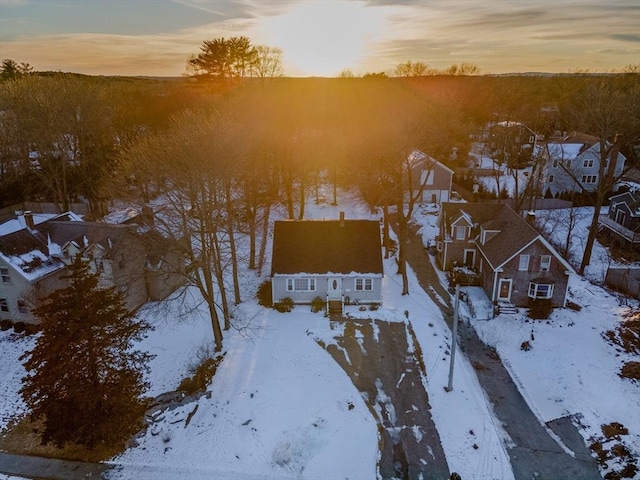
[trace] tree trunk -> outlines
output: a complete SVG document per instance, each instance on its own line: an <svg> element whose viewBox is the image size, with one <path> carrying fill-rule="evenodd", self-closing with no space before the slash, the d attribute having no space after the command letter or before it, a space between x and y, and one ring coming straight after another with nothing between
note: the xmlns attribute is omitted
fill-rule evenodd
<svg viewBox="0 0 640 480"><path fill-rule="evenodd" d="M231 183L227 182L225 195L226 197L227 225L229 240L230 252L232 267L232 272L234 295L234 304L238 306L241 302L241 299L239 281L238 266L236 246L234 232L234 216L233 207L231 199L232 192L231 191Z"/></svg>
<svg viewBox="0 0 640 480"><path fill-rule="evenodd" d="M261 276L265 258L266 247L268 236L268 231L271 205L269 203L265 206L265 210L262 229L262 235L259 254L258 261L258 276Z"/></svg>
<svg viewBox="0 0 640 480"><path fill-rule="evenodd" d="M229 311L227 297L224 280L224 270L222 260L222 254L219 241L217 235L213 234L213 268L221 299L221 304L224 322L224 330L230 330L230 313Z"/></svg>
<svg viewBox="0 0 640 480"><path fill-rule="evenodd" d="M251 271L256 269L256 229L256 209L253 205L247 208L248 216L247 220L249 229L249 262L248 267Z"/></svg>
<svg viewBox="0 0 640 480"><path fill-rule="evenodd" d="M390 239L389 232L389 220L388 205L385 197L383 208L383 244L385 251L385 259L389 258Z"/></svg>
<svg viewBox="0 0 640 480"><path fill-rule="evenodd" d="M209 269L206 269L206 273L202 270L202 274L204 281L204 287L206 288L207 294L205 298L207 302L208 306L213 333L214 335L215 351L219 353L222 349L222 340L223 338L214 298L214 290L213 283Z"/></svg>
<svg viewBox="0 0 640 480"><path fill-rule="evenodd" d="M403 287L402 291L402 295L407 295L409 292L409 288L406 264L407 260L408 232L407 218L404 213L402 200L399 200L397 207L398 210L397 215L399 228L398 239L398 272L402 277L402 283Z"/></svg>

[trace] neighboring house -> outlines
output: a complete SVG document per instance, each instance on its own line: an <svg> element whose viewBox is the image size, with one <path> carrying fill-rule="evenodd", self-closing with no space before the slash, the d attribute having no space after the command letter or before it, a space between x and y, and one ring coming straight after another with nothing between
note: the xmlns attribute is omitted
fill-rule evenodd
<svg viewBox="0 0 640 480"><path fill-rule="evenodd" d="M381 303L381 297L383 270L380 226L378 221L344 219L344 213L340 213L340 220L299 220L275 221L274 232L272 262L272 296L274 303L288 297L298 304L309 304L318 297L327 302L329 313L341 313L345 304L370 303Z"/></svg>
<svg viewBox="0 0 640 480"><path fill-rule="evenodd" d="M483 288L491 302L508 302L518 306L526 306L530 299L550 299L554 307L565 307L569 276L574 270L534 228L505 204L444 203L438 220L439 234L436 239L438 264L445 270L451 270L456 266L469 266L478 273Z"/></svg>
<svg viewBox="0 0 640 480"><path fill-rule="evenodd" d="M438 161L419 150L415 150L410 154L409 163L411 165L412 179L412 189L414 194L423 188L422 193L418 201L423 202L437 203L448 202L451 196L452 182L454 171Z"/></svg>
<svg viewBox="0 0 640 480"><path fill-rule="evenodd" d="M588 135L573 133L560 141L548 143L540 151L539 159L542 163L540 179L540 191L543 195L555 197L560 194L570 192L595 191L600 181L599 177L600 161L600 146L597 138ZM618 157L613 173L613 178L618 178L622 175L626 158L622 153L618 153ZM605 161L605 172L608 172L610 156Z"/></svg>
<svg viewBox="0 0 640 480"><path fill-rule="evenodd" d="M531 160L537 144L538 136L535 132L523 123L512 121L503 121L495 124L490 127L489 139L488 143L495 157L510 163L514 161L525 162Z"/></svg>
<svg viewBox="0 0 640 480"><path fill-rule="evenodd" d="M118 225L83 221L73 213L61 214L36 225L30 212L23 214L24 228L0 236L0 319L30 323L35 321L29 310L38 299L65 285L64 276L66 266L78 256L89 262L91 271L100 273L99 285L106 287L115 286L125 294L125 306L133 311L149 300L161 300L182 283L182 277L173 272L164 271L163 257L159 252L158 243L150 240L149 234L138 234L136 226Z"/></svg>
<svg viewBox="0 0 640 480"><path fill-rule="evenodd" d="M630 247L636 247L640 246L640 192L631 191L611 196L608 216L600 216L599 223L609 235L623 245Z"/></svg>

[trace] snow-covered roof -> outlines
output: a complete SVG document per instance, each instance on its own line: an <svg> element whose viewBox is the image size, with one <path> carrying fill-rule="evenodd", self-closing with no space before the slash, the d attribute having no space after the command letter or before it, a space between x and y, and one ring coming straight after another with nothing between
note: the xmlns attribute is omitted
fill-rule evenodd
<svg viewBox="0 0 640 480"><path fill-rule="evenodd" d="M554 159L563 160L571 160L577 158L577 156L581 154L584 147L584 143L549 143L548 147L550 158Z"/></svg>

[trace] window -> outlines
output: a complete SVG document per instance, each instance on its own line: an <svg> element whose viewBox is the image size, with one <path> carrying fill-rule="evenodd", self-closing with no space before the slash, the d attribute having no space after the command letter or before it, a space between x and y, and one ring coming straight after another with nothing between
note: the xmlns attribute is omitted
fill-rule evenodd
<svg viewBox="0 0 640 480"><path fill-rule="evenodd" d="M597 175L582 175L582 183L585 184L595 184L597 181Z"/></svg>
<svg viewBox="0 0 640 480"><path fill-rule="evenodd" d="M620 209L619 209L615 211L615 219L616 223L623 225L625 224L625 221L626 215L624 211Z"/></svg>
<svg viewBox="0 0 640 480"><path fill-rule="evenodd" d="M553 163L553 168L557 168L558 166L558 160L554 160Z"/></svg>
<svg viewBox="0 0 640 480"><path fill-rule="evenodd" d="M550 270L551 260L551 255L542 255L540 261L540 271L548 271Z"/></svg>
<svg viewBox="0 0 640 480"><path fill-rule="evenodd" d="M5 312L9 312L9 309L7 300L3 298L0 298L0 311Z"/></svg>
<svg viewBox="0 0 640 480"><path fill-rule="evenodd" d="M529 255L527 254L521 254L519 258L519 263L518 270L521 271L527 271L529 266Z"/></svg>
<svg viewBox="0 0 640 480"><path fill-rule="evenodd" d="M355 290L358 291L372 291L373 289L373 279L369 278L357 278L355 281Z"/></svg>
<svg viewBox="0 0 640 480"><path fill-rule="evenodd" d="M442 252L443 250L443 242L441 241L437 241L436 248L438 252Z"/></svg>
<svg viewBox="0 0 640 480"><path fill-rule="evenodd" d="M93 261L95 262L96 270L96 271L100 273L104 271L104 267L102 259L97 258Z"/></svg>
<svg viewBox="0 0 640 480"><path fill-rule="evenodd" d="M592 168L594 165L594 159L585 159L583 162L583 168Z"/></svg>
<svg viewBox="0 0 640 480"><path fill-rule="evenodd" d="M528 292L528 297L535 299L548 299L552 298L553 292L553 284L539 284L534 282L530 282Z"/></svg>
<svg viewBox="0 0 640 480"><path fill-rule="evenodd" d="M3 283L10 283L11 281L10 276L9 269L5 267L0 267L0 274Z"/></svg>
<svg viewBox="0 0 640 480"><path fill-rule="evenodd" d="M17 301L18 311L23 314L27 314L29 311L26 302L22 300L19 300Z"/></svg>
<svg viewBox="0 0 640 480"><path fill-rule="evenodd" d="M287 281L286 291L316 291L315 279L313 278L288 278Z"/></svg>
<svg viewBox="0 0 640 480"><path fill-rule="evenodd" d="M456 228L456 232L455 236L456 240L464 240L466 235L466 227L462 226L458 226L454 228Z"/></svg>
<svg viewBox="0 0 640 480"><path fill-rule="evenodd" d="M548 183L549 181L549 183L553 183L554 181L554 175L549 175Z"/></svg>
<svg viewBox="0 0 640 480"><path fill-rule="evenodd" d="M534 136L529 136L529 142L527 143L532 143L530 144L534 143L535 139Z"/></svg>

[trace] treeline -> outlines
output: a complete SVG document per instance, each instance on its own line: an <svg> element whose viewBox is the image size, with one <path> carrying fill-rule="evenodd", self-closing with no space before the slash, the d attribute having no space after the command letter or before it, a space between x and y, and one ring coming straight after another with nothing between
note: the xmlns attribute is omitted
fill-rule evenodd
<svg viewBox="0 0 640 480"><path fill-rule="evenodd" d="M504 77L456 76L388 78L312 79L275 78L265 82L243 79L220 81L116 79L62 75L43 77L28 74L0 83L0 201L3 206L26 200L56 201L63 211L71 201L88 201L95 219L104 214L110 201L121 200L154 217L149 226L161 234L158 238L172 238L186 260L188 279L208 306L217 349L222 348L223 330L232 327L233 305L243 301L238 279L240 261L260 272L264 262L268 227L274 205L283 205L289 218L304 218L308 201L320 201L318 185L322 182L358 188L366 202L384 210L385 246L389 246L387 212L395 206L399 225L398 269L408 293L405 267L407 224L419 193L411 191L412 151L417 148L450 166L465 160L475 134L487 123L504 120L524 122L536 131L575 130L605 138L623 131L627 144L638 140L638 76ZM236 244L239 232L246 234L250 245L248 258L240 259ZM609 119L604 131L602 117Z"/></svg>

